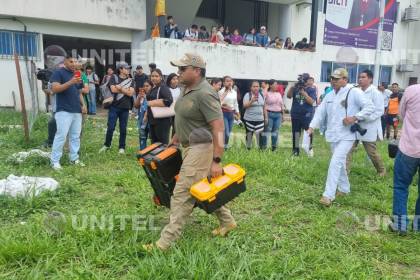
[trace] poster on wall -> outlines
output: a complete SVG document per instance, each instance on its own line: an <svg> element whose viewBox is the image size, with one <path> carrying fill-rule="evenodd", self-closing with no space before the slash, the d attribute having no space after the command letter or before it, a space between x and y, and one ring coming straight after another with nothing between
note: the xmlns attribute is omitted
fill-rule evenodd
<svg viewBox="0 0 420 280"><path fill-rule="evenodd" d="M325 27L324 28L324 45L330 45L343 46L359 48L376 49L377 45L377 39L380 9L378 0L327 0ZM386 0L385 12L382 43L382 50L391 50L392 46L393 30L396 17L397 5L396 0Z"/></svg>

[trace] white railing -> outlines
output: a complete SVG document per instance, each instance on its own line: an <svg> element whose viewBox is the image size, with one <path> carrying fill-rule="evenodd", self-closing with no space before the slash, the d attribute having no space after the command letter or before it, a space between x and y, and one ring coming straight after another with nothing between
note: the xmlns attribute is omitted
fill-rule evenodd
<svg viewBox="0 0 420 280"><path fill-rule="evenodd" d="M296 81L298 75L305 72L314 75L317 81L321 68L321 57L319 52L300 51L246 46L241 46L177 40L171 39L157 38L145 41L141 44L142 54L140 59L144 65L154 61L165 74L176 72L176 68L170 65L171 60L180 58L184 53L189 52L200 54L204 58L207 63L207 77L220 77L229 75L237 79L273 79L287 81Z"/></svg>

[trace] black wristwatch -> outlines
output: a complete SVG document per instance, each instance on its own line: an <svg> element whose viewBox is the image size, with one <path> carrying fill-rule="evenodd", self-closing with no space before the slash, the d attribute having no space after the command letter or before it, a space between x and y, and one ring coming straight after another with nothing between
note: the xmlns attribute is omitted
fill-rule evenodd
<svg viewBox="0 0 420 280"><path fill-rule="evenodd" d="M213 157L213 162L217 163L221 163L221 161L222 161L220 157Z"/></svg>

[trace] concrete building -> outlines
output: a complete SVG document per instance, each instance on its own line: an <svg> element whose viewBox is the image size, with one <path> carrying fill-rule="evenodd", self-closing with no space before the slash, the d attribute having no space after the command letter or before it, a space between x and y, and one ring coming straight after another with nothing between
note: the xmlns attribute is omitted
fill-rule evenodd
<svg viewBox="0 0 420 280"><path fill-rule="evenodd" d="M230 75L239 81L248 81L254 79L273 79L289 82L294 82L299 74L305 72L311 73L321 87L328 82L329 73L336 67L347 67L351 75L351 82L356 82L357 73L366 68L372 69L375 62L375 50L358 48L351 48L327 45L323 44L326 0L268 0L264 1L250 0L166 0L166 13L174 17L181 30L188 28L191 24L204 25L209 29L219 24L239 28L243 34L251 27L258 27L265 25L271 38L278 36L282 38L291 37L294 43L305 37L316 40L316 52L311 52L205 43L161 38L150 39L150 29L157 21L154 12L155 0L75 0L68 3L52 0L44 0L41 6L39 1L15 0L3 0L0 9L0 81L4 86L0 98L0 106L15 106L18 92L15 68L10 49L14 43L16 49L21 48L23 24L27 26L28 55L37 68L43 68L46 62L43 53L48 46L58 45L67 51L75 51L82 57L95 57L95 70L102 77L106 66L113 65L119 60L125 60L135 65L142 64L147 72L147 63L154 62L167 74L177 71L168 62L188 51L201 53L208 62L208 77L217 77ZM401 0L398 4L392 43L392 51L382 51L381 62L380 80L384 82L397 82L403 87L418 81L420 77L419 47L420 43L420 23L415 21L416 15L407 20L406 9L411 5L420 7L420 0ZM29 84L25 84L25 90L29 90ZM24 65L23 55L19 54Z"/></svg>

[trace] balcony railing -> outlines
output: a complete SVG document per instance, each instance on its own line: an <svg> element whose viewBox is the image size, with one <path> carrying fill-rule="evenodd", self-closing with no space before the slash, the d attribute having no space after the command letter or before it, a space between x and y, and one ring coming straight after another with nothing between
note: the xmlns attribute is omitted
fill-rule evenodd
<svg viewBox="0 0 420 280"><path fill-rule="evenodd" d="M304 51L280 49L235 45L216 44L212 43L187 41L159 38L144 41L141 46L141 54L133 58L134 64L136 61L146 64L153 62L166 74L177 72L176 68L170 65L170 61L179 58L185 53L190 52L199 54L204 58L207 63L207 77L220 77L229 75L237 79L257 79L261 80L273 79L287 81L295 81L298 75L305 72L315 74L320 72L321 58L319 52Z"/></svg>

